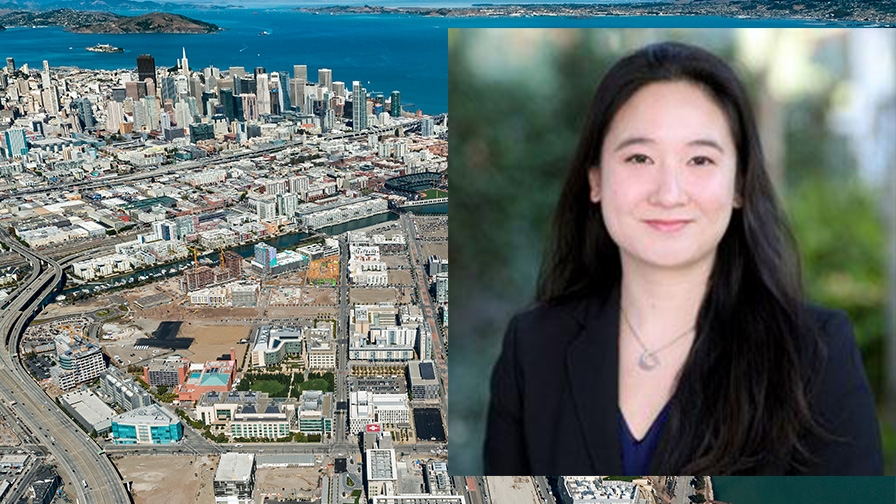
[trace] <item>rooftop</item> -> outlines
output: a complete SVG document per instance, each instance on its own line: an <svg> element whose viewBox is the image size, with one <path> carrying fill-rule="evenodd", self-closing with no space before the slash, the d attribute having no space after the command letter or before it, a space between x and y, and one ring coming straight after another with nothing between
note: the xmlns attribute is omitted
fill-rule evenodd
<svg viewBox="0 0 896 504"><path fill-rule="evenodd" d="M158 404L152 404L150 405L135 409L114 417L113 421L117 423L139 424L158 425L168 425L179 421L176 415Z"/></svg>
<svg viewBox="0 0 896 504"><path fill-rule="evenodd" d="M223 453L221 457L215 476L215 481L226 481L247 482L251 479L255 464L255 454L233 453Z"/></svg>

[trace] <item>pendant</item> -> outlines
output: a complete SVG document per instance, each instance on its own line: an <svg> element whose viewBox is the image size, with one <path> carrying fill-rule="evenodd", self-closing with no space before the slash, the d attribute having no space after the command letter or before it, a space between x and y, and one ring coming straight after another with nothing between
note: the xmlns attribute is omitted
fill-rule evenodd
<svg viewBox="0 0 896 504"><path fill-rule="evenodd" d="M645 351L641 355L638 362L638 365L642 370L649 371L653 370L660 362L657 356L652 352Z"/></svg>

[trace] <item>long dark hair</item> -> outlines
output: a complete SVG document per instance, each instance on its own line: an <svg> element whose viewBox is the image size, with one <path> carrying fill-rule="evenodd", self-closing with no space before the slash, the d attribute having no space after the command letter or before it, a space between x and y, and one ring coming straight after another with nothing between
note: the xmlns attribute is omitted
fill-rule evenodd
<svg viewBox="0 0 896 504"><path fill-rule="evenodd" d="M679 376L666 432L676 443L658 454L663 474L729 474L762 472L770 467L784 467L797 472L812 458L805 448L806 435L821 432L810 412L809 402L810 352L798 336L811 332L803 319L800 271L793 240L779 207L767 170L748 95L734 71L718 57L700 48L678 43L661 43L648 46L618 61L603 78L594 95L574 159L554 215L553 236L541 270L537 294L538 301L551 304L594 296L606 298L619 287L622 274L619 250L605 227L599 205L589 202L588 170L599 165L604 138L615 113L642 87L653 82L686 81L702 87L725 112L737 150L736 192L742 200L719 244L707 291L698 314L696 339Z"/></svg>

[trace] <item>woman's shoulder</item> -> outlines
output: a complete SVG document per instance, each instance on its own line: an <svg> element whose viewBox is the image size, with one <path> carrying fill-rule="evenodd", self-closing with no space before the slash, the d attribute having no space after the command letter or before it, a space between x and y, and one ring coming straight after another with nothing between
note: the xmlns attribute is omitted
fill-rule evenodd
<svg viewBox="0 0 896 504"><path fill-rule="evenodd" d="M806 303L805 310L810 327L827 351L848 350L856 347L855 336L852 323L848 315L843 311Z"/></svg>

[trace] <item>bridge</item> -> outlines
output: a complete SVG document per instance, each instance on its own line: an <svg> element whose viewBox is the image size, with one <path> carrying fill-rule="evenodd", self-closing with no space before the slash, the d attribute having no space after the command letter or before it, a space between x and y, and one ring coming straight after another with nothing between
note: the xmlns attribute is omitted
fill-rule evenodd
<svg viewBox="0 0 896 504"><path fill-rule="evenodd" d="M54 300L65 284L64 267L91 254L84 252L64 258L58 263L35 253L19 243L0 229L0 240L9 245L12 252L22 255L31 265L32 271L27 283L23 284L17 295L0 314L0 330L4 336L0 340L0 393L4 409L8 408L8 418L19 423L32 437L22 442L43 445L57 461L60 472L71 485L70 489L79 503L96 504L122 504L130 501L117 470L108 458L100 453L99 446L56 406L27 372L18 356L18 344L28 325L46 305ZM87 482L87 488L78 483L83 480Z"/></svg>

